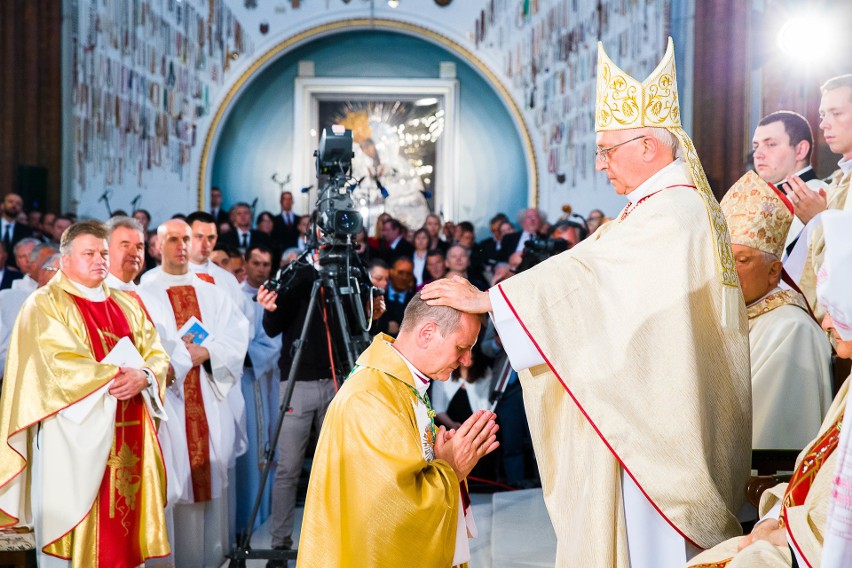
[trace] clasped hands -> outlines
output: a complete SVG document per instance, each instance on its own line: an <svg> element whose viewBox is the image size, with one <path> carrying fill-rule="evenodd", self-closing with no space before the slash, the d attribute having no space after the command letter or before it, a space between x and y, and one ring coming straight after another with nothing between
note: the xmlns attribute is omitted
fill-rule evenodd
<svg viewBox="0 0 852 568"><path fill-rule="evenodd" d="M741 539L737 550L741 551L754 543L755 541L762 540L766 541L775 546L786 547L787 543L786 529L778 519L767 519L754 526L752 532Z"/></svg>
<svg viewBox="0 0 852 568"><path fill-rule="evenodd" d="M119 372L114 378L113 382L109 389L110 394L119 400L127 400L137 395L148 386L148 377L146 373L140 369L124 367L120 367Z"/></svg>
<svg viewBox="0 0 852 568"><path fill-rule="evenodd" d="M481 458L495 450L499 445L496 439L496 434L499 428L496 422L496 415L492 412L485 410L479 410L470 417L457 429L446 430L443 425L439 428L435 443L434 450L436 458L446 461L452 468L460 481L465 479Z"/></svg>

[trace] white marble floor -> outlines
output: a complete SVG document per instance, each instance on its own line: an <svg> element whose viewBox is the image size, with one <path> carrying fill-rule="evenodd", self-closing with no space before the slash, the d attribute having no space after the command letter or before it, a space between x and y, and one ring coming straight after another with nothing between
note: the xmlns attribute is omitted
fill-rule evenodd
<svg viewBox="0 0 852 568"><path fill-rule="evenodd" d="M555 561L556 539L545 508L541 488L519 491L491 494L471 494L475 521L479 532L478 538L471 540L471 557L470 568L513 568L552 567ZM252 547L256 549L270 548L270 538L268 527L264 523L252 538ZM296 513L293 541L298 542L304 508L298 507ZM265 568L266 560L249 560L246 564L247 568ZM296 562L290 561L290 568L294 567ZM221 568L229 568L226 561Z"/></svg>

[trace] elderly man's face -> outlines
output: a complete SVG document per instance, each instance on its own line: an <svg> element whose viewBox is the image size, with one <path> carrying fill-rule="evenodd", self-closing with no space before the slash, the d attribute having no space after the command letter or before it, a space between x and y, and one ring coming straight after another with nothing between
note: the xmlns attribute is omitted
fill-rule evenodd
<svg viewBox="0 0 852 568"><path fill-rule="evenodd" d="M110 263L110 272L124 282L131 282L141 270L144 260L145 243L143 235L137 230L126 227L117 227L112 233L109 243Z"/></svg>
<svg viewBox="0 0 852 568"><path fill-rule="evenodd" d="M540 230L542 223L541 217L536 209L527 209L524 213L521 219L520 223L524 232L532 234L536 234Z"/></svg>
<svg viewBox="0 0 852 568"><path fill-rule="evenodd" d="M608 131L597 133L597 149L603 149L612 148L605 153L605 158L599 156L595 161L596 170L604 172L618 195L626 195L647 179L647 172L637 171L637 164L641 164L641 158L644 150L642 138L636 138L648 133L647 129L643 130L632 129L630 130ZM613 146L625 143L617 147Z"/></svg>
<svg viewBox="0 0 852 568"><path fill-rule="evenodd" d="M835 325L829 313L826 313L822 322L822 328L831 334L836 341L836 350L838 357L845 359L852 359L852 341L842 340L836 330Z"/></svg>
<svg viewBox="0 0 852 568"><path fill-rule="evenodd" d="M109 249L106 240L89 234L83 234L72 240L70 253L62 256L62 270L70 279L85 286L93 288L101 284L108 274L109 266Z"/></svg>
<svg viewBox="0 0 852 568"><path fill-rule="evenodd" d="M32 270L29 258L30 254L35 247L34 243L26 244L16 247L14 252L17 266L25 274L29 274Z"/></svg>
<svg viewBox="0 0 852 568"><path fill-rule="evenodd" d="M449 379L453 371L462 365L468 366L472 363L471 350L477 340L480 328L480 321L477 315L462 313L459 324L455 331L451 332L444 338L437 329L426 347L428 354L424 359L428 361L428 365L421 369L428 376L436 380L445 381Z"/></svg>
<svg viewBox="0 0 852 568"><path fill-rule="evenodd" d="M780 261L769 261L761 251L744 245L732 244L732 249L743 295L746 305L753 303L763 297L776 286L780 272L780 266L772 267L776 264L780 265Z"/></svg>

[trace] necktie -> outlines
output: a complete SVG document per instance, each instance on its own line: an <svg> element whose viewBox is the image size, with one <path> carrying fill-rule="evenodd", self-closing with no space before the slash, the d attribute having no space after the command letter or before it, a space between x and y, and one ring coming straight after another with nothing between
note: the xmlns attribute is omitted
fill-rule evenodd
<svg viewBox="0 0 852 568"><path fill-rule="evenodd" d="M12 227L12 223L7 223L3 237L3 240L6 247L7 254L11 253Z"/></svg>
<svg viewBox="0 0 852 568"><path fill-rule="evenodd" d="M292 220L291 213L287 213L286 216L286 223L288 227L292 227Z"/></svg>
<svg viewBox="0 0 852 568"><path fill-rule="evenodd" d="M247 248L248 246L248 233L243 233L242 236L242 246L243 248Z"/></svg>

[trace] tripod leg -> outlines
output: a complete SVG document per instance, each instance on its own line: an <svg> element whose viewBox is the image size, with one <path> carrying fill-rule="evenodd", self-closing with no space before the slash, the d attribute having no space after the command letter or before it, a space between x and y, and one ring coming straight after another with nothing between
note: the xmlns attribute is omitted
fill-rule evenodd
<svg viewBox="0 0 852 568"><path fill-rule="evenodd" d="M287 380L287 388L281 402L275 433L269 444L266 459L261 475L259 489L254 502L246 531L240 549L249 550L254 527L268 479L283 424L284 417L289 407L292 397L295 384L295 379L301 360L302 352L310 325L314 315L321 282L317 279L313 286L305 319Z"/></svg>

